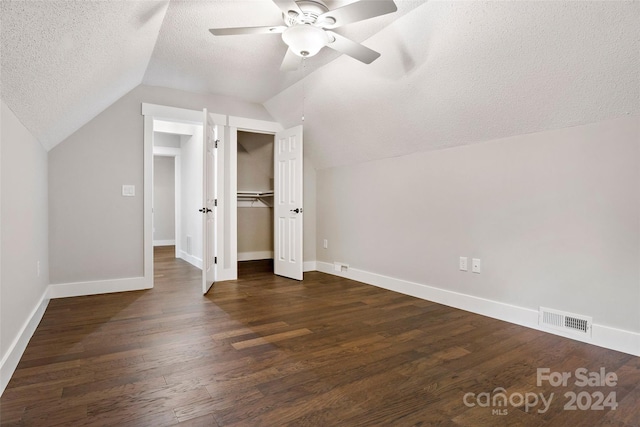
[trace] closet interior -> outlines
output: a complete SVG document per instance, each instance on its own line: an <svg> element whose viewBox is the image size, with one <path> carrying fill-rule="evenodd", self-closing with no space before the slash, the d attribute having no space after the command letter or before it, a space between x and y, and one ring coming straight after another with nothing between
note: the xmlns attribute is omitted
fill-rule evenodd
<svg viewBox="0 0 640 427"><path fill-rule="evenodd" d="M238 277L255 272L273 271L274 241L273 209L274 161L274 135L237 131L237 227Z"/></svg>

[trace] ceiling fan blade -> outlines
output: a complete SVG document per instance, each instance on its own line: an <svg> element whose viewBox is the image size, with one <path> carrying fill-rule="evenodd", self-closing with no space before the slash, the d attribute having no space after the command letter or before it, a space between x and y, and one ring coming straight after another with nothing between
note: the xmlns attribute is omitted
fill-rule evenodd
<svg viewBox="0 0 640 427"><path fill-rule="evenodd" d="M249 27L227 28L223 28L211 29L209 30L213 35L218 36L235 35L258 34L279 34L283 32L288 27L284 26L265 26L261 27Z"/></svg>
<svg viewBox="0 0 640 427"><path fill-rule="evenodd" d="M291 16L289 13L291 10L297 14L296 16L301 16L303 15L302 11L299 7L294 0L273 0L274 3L280 8L283 13L285 18Z"/></svg>
<svg viewBox="0 0 640 427"><path fill-rule="evenodd" d="M334 41L327 44L327 47L331 48L337 51L350 56L366 64L369 64L379 57L381 53L379 53L332 31L326 31Z"/></svg>
<svg viewBox="0 0 640 427"><path fill-rule="evenodd" d="M280 70L283 71L294 71L298 69L302 59L294 53L292 49L289 48L286 53L281 65Z"/></svg>
<svg viewBox="0 0 640 427"><path fill-rule="evenodd" d="M383 15L397 11L397 7L393 0L375 0L369 1L365 0L361 0L327 12L319 16L316 22L325 29L333 29L347 24L372 18L378 16Z"/></svg>

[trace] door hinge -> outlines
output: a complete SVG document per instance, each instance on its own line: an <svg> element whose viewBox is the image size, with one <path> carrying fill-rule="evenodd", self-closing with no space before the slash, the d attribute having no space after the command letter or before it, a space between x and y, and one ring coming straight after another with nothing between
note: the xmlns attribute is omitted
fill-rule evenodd
<svg viewBox="0 0 640 427"><path fill-rule="evenodd" d="M214 257L214 264L217 264L217 257Z"/></svg>
<svg viewBox="0 0 640 427"><path fill-rule="evenodd" d="M215 148L219 148L218 147L219 140L215 140Z"/></svg>
<svg viewBox="0 0 640 427"><path fill-rule="evenodd" d="M218 202L216 198L214 201L214 206L218 206Z"/></svg>

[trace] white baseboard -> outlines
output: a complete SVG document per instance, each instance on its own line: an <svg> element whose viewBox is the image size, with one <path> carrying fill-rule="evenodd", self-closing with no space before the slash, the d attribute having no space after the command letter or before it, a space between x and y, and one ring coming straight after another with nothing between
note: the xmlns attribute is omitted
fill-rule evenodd
<svg viewBox="0 0 640 427"><path fill-rule="evenodd" d="M240 261L261 260L266 259L273 259L274 255L274 251L256 251L252 252L238 252L237 256L237 260Z"/></svg>
<svg viewBox="0 0 640 427"><path fill-rule="evenodd" d="M501 320L538 330L637 356L640 356L640 333L613 328L597 324L593 324L592 334L591 338L580 339L572 335L568 336L556 331L546 329L538 325L538 311L443 289L351 268L341 272L335 271L334 264L325 262L317 261L316 265L318 271L350 279L441 304Z"/></svg>
<svg viewBox="0 0 640 427"><path fill-rule="evenodd" d="M316 271L317 269L316 261L305 261L303 264L303 272Z"/></svg>
<svg viewBox="0 0 640 427"><path fill-rule="evenodd" d="M49 285L49 295L50 299L80 296L129 291L142 290L152 288L152 283L143 277L128 278L94 281L57 284L53 284Z"/></svg>
<svg viewBox="0 0 640 427"><path fill-rule="evenodd" d="M159 246L174 246L175 244L175 240L155 240L154 239L153 244L154 247Z"/></svg>
<svg viewBox="0 0 640 427"><path fill-rule="evenodd" d="M45 290L40 300L21 329L17 337L11 344L2 358L0 362L0 395L2 395L12 376L28 344L43 316L50 300L48 294L48 290Z"/></svg>
<svg viewBox="0 0 640 427"><path fill-rule="evenodd" d="M594 344L606 348L615 350L636 356L640 356L640 333L613 328L607 326L596 324L592 324L592 335L599 338L597 342L591 342Z"/></svg>
<svg viewBox="0 0 640 427"><path fill-rule="evenodd" d="M180 258L200 269L202 269L202 265L203 265L202 259L196 257L187 253L184 251L180 251Z"/></svg>
<svg viewBox="0 0 640 427"><path fill-rule="evenodd" d="M216 280L216 282L230 281L239 279L238 278L237 273L237 269L233 270L234 269L222 269L218 268L218 274Z"/></svg>

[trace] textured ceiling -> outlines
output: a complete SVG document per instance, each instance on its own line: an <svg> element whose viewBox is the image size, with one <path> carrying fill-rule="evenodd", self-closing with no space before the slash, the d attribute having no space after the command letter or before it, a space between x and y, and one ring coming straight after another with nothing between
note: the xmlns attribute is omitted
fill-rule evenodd
<svg viewBox="0 0 640 427"><path fill-rule="evenodd" d="M48 149L54 146L140 83L149 62L167 6L168 1L13 1L3 0L0 4L1 12L1 97L23 124Z"/></svg>
<svg viewBox="0 0 640 427"><path fill-rule="evenodd" d="M294 85L264 103L271 115L287 127L300 123L303 103L305 112L305 151L319 169L504 137L578 125L640 112L640 2L449 2L429 1L367 40L369 47L386 53L377 61L360 70L344 58L339 58L306 78L303 84Z"/></svg>
<svg viewBox="0 0 640 427"><path fill-rule="evenodd" d="M338 32L382 53L382 57L369 66L327 49L307 61L304 80L302 71L284 73L278 70L286 48L277 34L213 38L207 30L213 27L276 25L281 22L280 11L270 0L94 1L66 0L1 0L1 98L44 146L50 149L139 84L230 96L264 105L272 116L286 126L299 124L304 109L306 152L316 167L322 168L603 120L627 114L640 114L639 2L420 1L396 0L399 12L343 27ZM351 0L327 0L329 8L339 7Z"/></svg>
<svg viewBox="0 0 640 427"><path fill-rule="evenodd" d="M171 1L152 57L143 82L148 85L171 87L193 92L203 92L234 96L250 101L262 103L303 77L340 56L338 52L325 48L317 55L307 60L305 67L297 71L287 72L280 71L280 65L287 49L280 34L250 35L213 37L208 30L212 28L283 25L281 10L270 0L244 0L228 1L215 0L211 1ZM356 41L361 42L425 1L397 1L398 12L359 22L337 29L339 33ZM326 7L333 9L352 2L341 0L325 0Z"/></svg>

